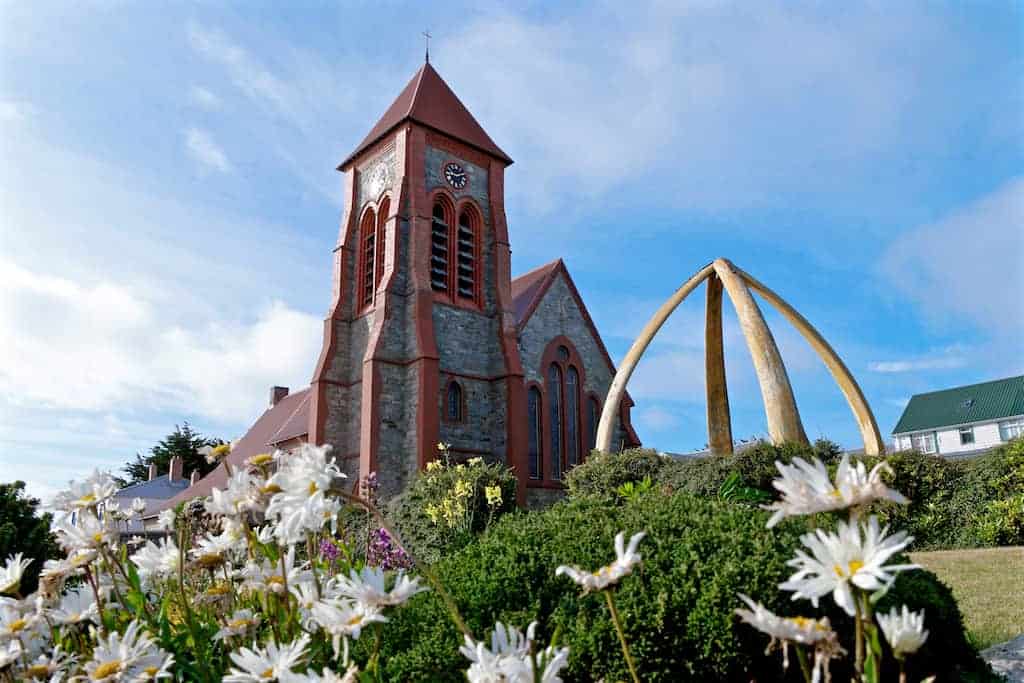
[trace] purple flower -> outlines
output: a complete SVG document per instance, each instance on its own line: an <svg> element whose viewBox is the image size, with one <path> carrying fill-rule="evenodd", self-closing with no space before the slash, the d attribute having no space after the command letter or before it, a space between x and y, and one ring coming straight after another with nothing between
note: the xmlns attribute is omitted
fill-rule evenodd
<svg viewBox="0 0 1024 683"><path fill-rule="evenodd" d="M411 568L412 564L405 550L393 541L389 533L383 527L372 533L367 550L367 563L372 566L379 566L383 569L388 570L407 568Z"/></svg>
<svg viewBox="0 0 1024 683"><path fill-rule="evenodd" d="M331 541L326 539L321 541L319 549L321 557L333 563L338 557L340 553L339 548Z"/></svg>

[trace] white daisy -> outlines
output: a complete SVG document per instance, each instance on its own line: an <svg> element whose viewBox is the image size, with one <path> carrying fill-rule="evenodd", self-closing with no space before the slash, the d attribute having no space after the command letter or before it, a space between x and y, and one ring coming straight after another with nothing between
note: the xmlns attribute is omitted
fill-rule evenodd
<svg viewBox="0 0 1024 683"><path fill-rule="evenodd" d="M79 513L74 524L70 515L64 516L57 520L53 526L62 547L70 553L83 550L96 550L113 544L117 538L117 531L100 520L89 511L85 510Z"/></svg>
<svg viewBox="0 0 1024 683"><path fill-rule="evenodd" d="M268 485L280 490L273 494L266 511L266 517L277 520L276 534L279 540L287 544L303 541L308 532L318 532L326 523L334 521L342 505L327 494L334 482L345 476L328 456L329 446L315 446L304 443L297 452L279 460L280 468L268 481Z"/></svg>
<svg viewBox="0 0 1024 683"><path fill-rule="evenodd" d="M855 613L854 598L851 586L867 591L887 590L898 572L920 567L916 564L884 565L891 556L904 549L913 539L903 531L886 537L887 528L880 529L877 517L872 515L866 524L859 522L838 522L838 532L828 532L818 529L801 537L801 543L812 552L810 556L802 550L797 550L797 557L786 563L798 569L789 580L779 585L780 589L794 592L793 599L806 598L817 607L819 598L831 592L836 603L852 617Z"/></svg>
<svg viewBox="0 0 1024 683"><path fill-rule="evenodd" d="M311 611L311 619L332 636L332 644L337 657L341 640L345 639L347 652L347 638L358 640L363 628L372 623L387 623L387 618L375 610L369 609L362 605L345 600L323 600L315 603Z"/></svg>
<svg viewBox="0 0 1024 683"><path fill-rule="evenodd" d="M175 519L175 511L172 509L165 509L158 513L157 520L158 518L157 526L161 529L167 531L173 531Z"/></svg>
<svg viewBox="0 0 1024 683"><path fill-rule="evenodd" d="M896 658L901 659L918 651L927 639L929 634L924 628L924 611L911 612L905 604L899 612L894 606L888 615L882 614L877 615L878 622Z"/></svg>
<svg viewBox="0 0 1024 683"><path fill-rule="evenodd" d="M790 643L813 648L815 654L813 672L813 682L817 683L824 673L825 680L829 680L829 668L831 660L846 653L838 644L838 636L831 628L828 618L815 619L806 617L779 617L759 603L756 603L746 595L738 595L751 609L736 609L736 613L743 621L771 637L766 653L777 647L781 647L783 658L783 667L787 670L789 665L788 652Z"/></svg>
<svg viewBox="0 0 1024 683"><path fill-rule="evenodd" d="M358 683L359 679L359 667L353 664L342 674L332 671L326 667L322 670L322 674L318 674L313 671L297 674L292 673L281 679L281 683Z"/></svg>
<svg viewBox="0 0 1024 683"><path fill-rule="evenodd" d="M514 627L497 622L491 636L491 644L489 648L482 642L477 642L465 635L465 644L459 650L472 663L465 674L471 683L534 683L534 669L540 670L542 683L560 683L559 671L567 665L569 649L549 647L536 654L532 653L536 622L531 623L525 635Z"/></svg>
<svg viewBox="0 0 1024 683"><path fill-rule="evenodd" d="M824 464L815 457L812 463L796 457L789 466L777 460L775 464L782 477L773 480L773 485L782 495L782 499L763 507L774 512L766 526L770 528L786 517L836 510L867 505L876 500L887 499L904 505L909 501L898 492L887 487L882 480L882 473L892 474L892 468L885 462L877 463L868 474L863 461L851 466L849 455L844 455L837 470L835 484L830 478Z"/></svg>
<svg viewBox="0 0 1024 683"><path fill-rule="evenodd" d="M242 538L228 529L219 534L208 534L199 540L197 546L189 551L190 556L196 563L205 568L216 568L225 562L229 556L242 547L240 543Z"/></svg>
<svg viewBox="0 0 1024 683"><path fill-rule="evenodd" d="M131 680L128 675L143 658L154 654L159 650L148 637L138 621L131 621L123 635L113 630L106 638L95 633L96 644L92 659L84 666L90 681L99 682L126 681Z"/></svg>
<svg viewBox="0 0 1024 683"><path fill-rule="evenodd" d="M148 540L145 545L132 555L130 559L136 566L141 580L145 582L153 582L177 574L179 568L180 556L179 549L173 540L165 537L158 544Z"/></svg>
<svg viewBox="0 0 1024 683"><path fill-rule="evenodd" d="M615 538L616 560L611 564L600 568L593 572L588 572L576 567L563 565L556 568L556 575L564 574L584 588L584 593L592 591L603 590L616 583L624 577L632 573L634 567L641 562L641 556L636 551L638 545L645 535L645 531L632 535L628 547L624 548L624 532L619 532Z"/></svg>
<svg viewBox="0 0 1024 683"><path fill-rule="evenodd" d="M24 638L34 632L39 618L31 604L27 601L17 601L11 600L0 603L0 642L10 639L21 639L24 645Z"/></svg>
<svg viewBox="0 0 1024 683"><path fill-rule="evenodd" d="M379 567L365 567L358 573L352 570L349 577L339 576L333 580L334 587L339 595L355 600L369 609L376 609L403 604L414 595L429 589L419 585L419 577L411 579L400 570L397 575L394 586L390 592L385 589L386 576L384 570Z"/></svg>
<svg viewBox="0 0 1024 683"><path fill-rule="evenodd" d="M99 613L93 593L83 586L79 586L63 596L59 605L55 608L47 610L47 614L52 622L62 625L75 625L85 622L99 623Z"/></svg>
<svg viewBox="0 0 1024 683"><path fill-rule="evenodd" d="M205 503L205 508L208 513L215 515L235 516L251 510L255 510L259 507L260 495L256 485L258 480L245 469L236 469L228 480L224 489L214 488Z"/></svg>
<svg viewBox="0 0 1024 683"><path fill-rule="evenodd" d="M15 662L21 658L23 654L23 649L19 640L15 639L7 642L0 641L0 671Z"/></svg>
<svg viewBox="0 0 1024 683"><path fill-rule="evenodd" d="M146 509L147 505L143 499L137 497L132 500L131 504L131 508L136 515L141 515Z"/></svg>
<svg viewBox="0 0 1024 683"><path fill-rule="evenodd" d="M13 595L17 593L19 589L22 576L25 569L32 563L33 559L22 559L23 555L19 552L7 558L6 563L0 570L0 594L6 594Z"/></svg>
<svg viewBox="0 0 1024 683"><path fill-rule="evenodd" d="M174 678L174 674L171 669L175 660L173 654L168 653L156 646L152 646L147 653L139 657L127 673L126 679L132 683L149 683L160 680Z"/></svg>
<svg viewBox="0 0 1024 683"><path fill-rule="evenodd" d="M53 507L68 511L80 509L94 508L111 497L118 491L119 487L117 483L109 474L95 470L89 478L81 482L69 482L69 490L58 493L53 502Z"/></svg>
<svg viewBox="0 0 1024 683"><path fill-rule="evenodd" d="M201 447L197 452L204 457L209 464L214 464L219 462L228 455L229 455L233 447L233 443L225 443L212 446L209 445Z"/></svg>
<svg viewBox="0 0 1024 683"><path fill-rule="evenodd" d="M236 611L221 629L215 634L214 639L221 640L226 638L244 636L249 632L255 629L261 621L261 616L248 609L244 609Z"/></svg>
<svg viewBox="0 0 1024 683"><path fill-rule="evenodd" d="M291 546L284 557L284 566L283 570L281 561L273 562L268 559L263 560L261 565L250 560L240 572L242 580L241 589L259 592L268 591L278 594L284 594L288 586L311 580L312 576L311 572L305 569L305 563L295 566L295 547Z"/></svg>
<svg viewBox="0 0 1024 683"><path fill-rule="evenodd" d="M229 673L223 677L223 683L253 683L268 682L280 680L287 681L293 667L301 663L305 655L305 649L309 642L309 635L305 634L294 642L281 646L271 641L266 648L258 648L254 642L253 649L243 647L237 652L230 653L230 658L236 666L232 666Z"/></svg>
<svg viewBox="0 0 1024 683"><path fill-rule="evenodd" d="M75 663L77 657L67 652L63 652L61 646L57 644L52 653L42 653L28 665L22 673L27 679L40 680L53 676L60 676Z"/></svg>

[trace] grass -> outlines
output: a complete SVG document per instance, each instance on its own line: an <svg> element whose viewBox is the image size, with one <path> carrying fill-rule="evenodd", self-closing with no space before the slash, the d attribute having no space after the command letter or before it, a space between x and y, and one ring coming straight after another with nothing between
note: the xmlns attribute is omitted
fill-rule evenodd
<svg viewBox="0 0 1024 683"><path fill-rule="evenodd" d="M962 612L970 640L979 650L1012 639L1024 632L1024 547L991 548L911 553L913 560L933 572L952 589Z"/></svg>

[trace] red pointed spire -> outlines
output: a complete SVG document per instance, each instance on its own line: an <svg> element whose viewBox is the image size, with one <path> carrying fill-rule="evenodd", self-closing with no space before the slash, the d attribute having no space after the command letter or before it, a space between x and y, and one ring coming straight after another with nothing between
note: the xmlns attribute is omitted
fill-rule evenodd
<svg viewBox="0 0 1024 683"><path fill-rule="evenodd" d="M362 152L404 121L411 120L457 139L508 164L514 163L492 140L445 82L428 62L424 64L405 87L374 127L352 153L339 165L338 170L342 170Z"/></svg>

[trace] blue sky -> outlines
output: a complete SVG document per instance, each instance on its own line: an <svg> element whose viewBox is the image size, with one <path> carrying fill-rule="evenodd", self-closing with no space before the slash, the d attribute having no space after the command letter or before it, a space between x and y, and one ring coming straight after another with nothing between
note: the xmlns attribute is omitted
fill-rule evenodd
<svg viewBox="0 0 1024 683"><path fill-rule="evenodd" d="M23 479L42 497L95 467L118 467L185 420L212 436L237 437L265 405L270 384L308 384L330 295L330 257L341 213L341 176L333 169L365 134L422 62L424 28L433 32L432 63L500 146L517 161L505 176L514 273L563 256L614 357L620 359L647 318L686 277L716 256L727 256L780 293L820 329L857 376L886 435L912 393L1024 372L1024 103L1021 8L1017 3L872 3L836 8L818 3L713 3L489 4L303 3L105 3L0 4L0 418L0 480ZM635 423L645 444L672 451L704 444L702 296L695 296L671 320L632 379ZM808 434L857 446L855 422L824 367L778 316L767 314L786 360ZM726 352L736 436L765 433L759 393L735 318L726 311Z"/></svg>

